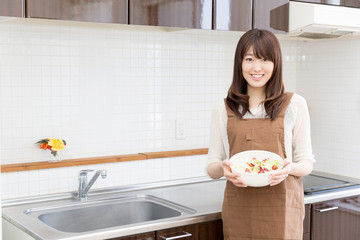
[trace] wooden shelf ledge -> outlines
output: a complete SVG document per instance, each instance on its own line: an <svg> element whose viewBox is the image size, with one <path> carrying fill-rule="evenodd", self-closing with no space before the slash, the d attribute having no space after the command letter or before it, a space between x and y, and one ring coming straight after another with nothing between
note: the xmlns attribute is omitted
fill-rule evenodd
<svg viewBox="0 0 360 240"><path fill-rule="evenodd" d="M134 154L120 155L99 157L87 158L73 159L63 160L59 162L46 162L48 161L37 162L21 163L1 165L1 172L4 173L12 172L25 171L45 169L67 167L85 165L99 164L121 162L139 160L153 159L158 158L173 157L186 156L208 154L208 148L203 148L201 149L197 149L181 150L173 151L151 152Z"/></svg>

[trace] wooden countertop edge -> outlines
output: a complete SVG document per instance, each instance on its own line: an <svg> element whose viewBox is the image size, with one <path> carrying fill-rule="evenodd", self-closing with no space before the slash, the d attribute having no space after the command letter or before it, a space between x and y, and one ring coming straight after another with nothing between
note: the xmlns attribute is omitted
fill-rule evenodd
<svg viewBox="0 0 360 240"><path fill-rule="evenodd" d="M21 163L1 165L1 173L5 173L23 171L37 170L44 169L56 168L86 165L99 164L120 162L151 159L171 157L186 156L206 154L208 153L208 148L203 148L201 149L197 149L179 150L173 151L151 152L134 154L120 155L99 157L87 158L73 159L63 160L59 162L46 162L48 161L37 162Z"/></svg>
<svg viewBox="0 0 360 240"><path fill-rule="evenodd" d="M192 149L184 150L170 151L154 152L140 153L146 155L147 159L162 158L170 157L185 156L197 155L206 154L208 153L208 148L204 148L200 149Z"/></svg>

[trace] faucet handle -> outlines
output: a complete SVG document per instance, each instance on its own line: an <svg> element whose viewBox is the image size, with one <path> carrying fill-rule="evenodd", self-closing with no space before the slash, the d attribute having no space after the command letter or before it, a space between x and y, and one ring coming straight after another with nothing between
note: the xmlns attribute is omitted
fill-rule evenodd
<svg viewBox="0 0 360 240"><path fill-rule="evenodd" d="M82 176L86 176L89 172L93 172L95 170L89 169L83 169L85 170L80 170L80 171L79 175Z"/></svg>

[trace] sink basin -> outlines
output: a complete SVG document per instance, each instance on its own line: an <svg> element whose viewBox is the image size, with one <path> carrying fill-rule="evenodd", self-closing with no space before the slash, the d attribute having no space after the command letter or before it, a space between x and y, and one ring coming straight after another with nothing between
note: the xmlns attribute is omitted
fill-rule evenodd
<svg viewBox="0 0 360 240"><path fill-rule="evenodd" d="M180 211L152 202L146 201L128 202L118 203L95 206L49 213L42 214L37 218L46 224L58 230L66 232L82 232L130 224L155 220L178 216L182 215Z"/></svg>
<svg viewBox="0 0 360 240"><path fill-rule="evenodd" d="M28 209L24 212L29 215L33 215L47 225L59 231L73 233L79 233L107 228L115 227L152 221L180 216L185 213L195 213L196 211L169 201L149 195L137 195L114 199L76 204L65 206L57 206L45 208L33 209Z"/></svg>

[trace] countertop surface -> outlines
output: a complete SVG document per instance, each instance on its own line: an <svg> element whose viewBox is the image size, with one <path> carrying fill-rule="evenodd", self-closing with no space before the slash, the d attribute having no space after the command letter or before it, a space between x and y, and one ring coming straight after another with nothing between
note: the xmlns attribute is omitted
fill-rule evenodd
<svg viewBox="0 0 360 240"><path fill-rule="evenodd" d="M106 195L105 199L137 195L148 195L158 197L195 210L195 213L175 217L119 227L106 228L101 230L78 233L69 233L56 230L48 226L30 214L23 214L26 210L44 207L44 202L49 206L60 206L66 204L73 204L78 201L70 193L66 194L51 195L44 197L30 198L13 201L3 201L3 218L7 220L36 239L96 239L105 239L130 235L202 222L220 219L224 190L226 183L225 179L214 180L204 177L205 178L187 179L165 183L149 184L109 190L95 190L89 193L89 198L88 202L97 201L101 201ZM327 192L304 196L305 204L307 204L352 196L360 195L360 186L353 188ZM342 176L317 172L313 172L314 175L327 177L360 183L360 179L354 179Z"/></svg>

